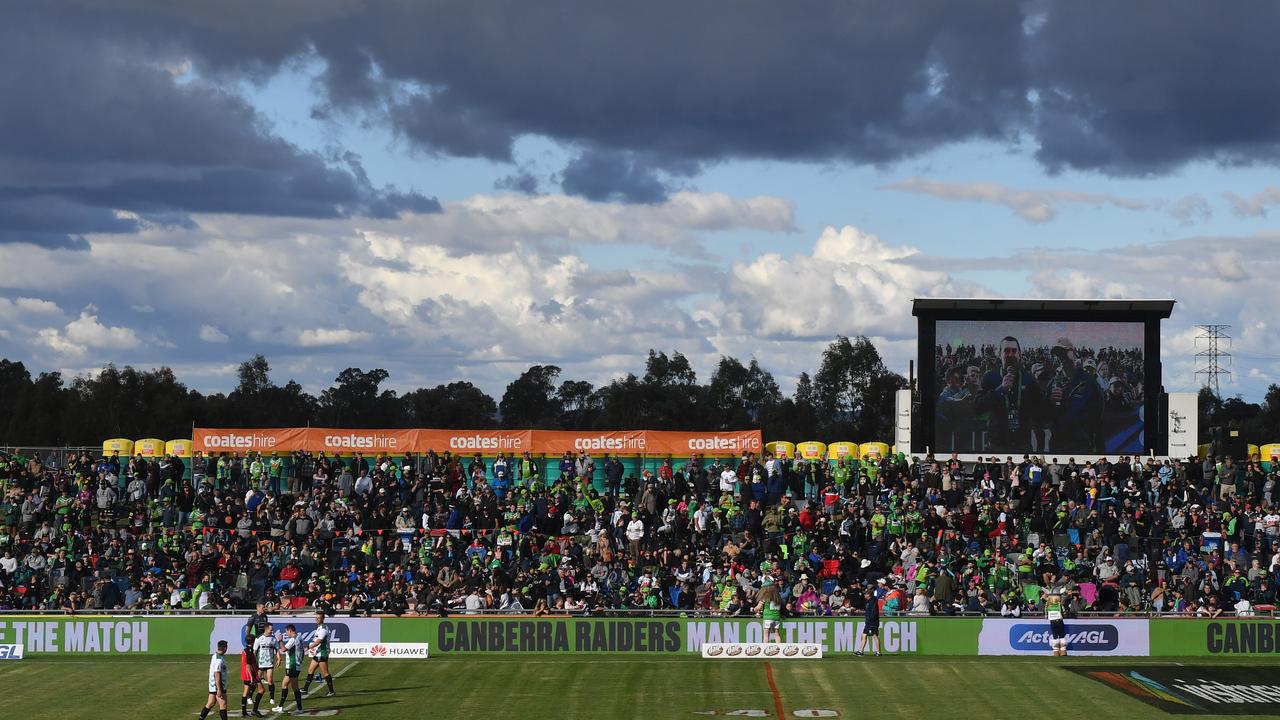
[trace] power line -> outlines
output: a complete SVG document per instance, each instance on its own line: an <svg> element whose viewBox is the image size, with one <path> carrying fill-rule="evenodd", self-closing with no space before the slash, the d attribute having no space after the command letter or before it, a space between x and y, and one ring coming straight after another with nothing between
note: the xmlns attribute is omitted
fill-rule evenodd
<svg viewBox="0 0 1280 720"><path fill-rule="evenodd" d="M1220 398L1220 376L1231 377L1232 373L1221 364L1224 359L1231 365L1232 354L1221 348L1224 340L1227 347L1231 346L1231 337L1224 332L1232 327L1224 324L1206 324L1195 326L1202 333L1195 338L1197 347L1201 347L1202 340L1205 348L1195 354L1199 366L1195 373L1197 378L1204 376L1206 386L1211 387L1215 395Z"/></svg>

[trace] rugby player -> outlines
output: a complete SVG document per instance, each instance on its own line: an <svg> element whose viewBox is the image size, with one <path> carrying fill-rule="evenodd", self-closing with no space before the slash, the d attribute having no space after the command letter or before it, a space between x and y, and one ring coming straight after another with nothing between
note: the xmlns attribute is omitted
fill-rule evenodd
<svg viewBox="0 0 1280 720"><path fill-rule="evenodd" d="M317 668L321 671L327 690L325 696L330 697L335 695L333 680L329 667L329 658L330 632L325 623L325 613L320 611L316 613L316 629L313 639L307 648L312 657L307 673L307 680L303 690L304 694L308 692Z"/></svg>
<svg viewBox="0 0 1280 720"><path fill-rule="evenodd" d="M200 719L205 720L214 706L218 707L220 720L227 720L226 677L226 665L224 657L228 647L227 641L221 640L217 643L216 651L211 658L209 667L208 680L208 698L200 713Z"/></svg>
<svg viewBox="0 0 1280 720"><path fill-rule="evenodd" d="M253 650L256 657L258 672L256 692L254 699L253 714L259 717L263 716L259 708L266 688L269 701L275 698L274 667L279 650L279 645L274 633L273 625L269 622L265 624L263 633L254 640Z"/></svg>
<svg viewBox="0 0 1280 720"><path fill-rule="evenodd" d="M282 681L279 702L273 709L274 712L284 712L289 690L292 688L297 713L302 711L302 698L299 682L299 677L302 665L303 646L293 623L285 626L285 633L280 649L280 654L284 661L285 675Z"/></svg>

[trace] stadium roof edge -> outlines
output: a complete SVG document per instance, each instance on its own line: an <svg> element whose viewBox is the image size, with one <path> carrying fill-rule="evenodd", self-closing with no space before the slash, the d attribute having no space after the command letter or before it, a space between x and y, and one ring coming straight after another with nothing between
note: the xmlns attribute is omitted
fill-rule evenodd
<svg viewBox="0 0 1280 720"><path fill-rule="evenodd" d="M1172 299L1144 299L1122 300L1088 299L985 298L914 298L913 303L913 315L917 315L922 311L948 311L963 310L986 311L1062 311L1116 313L1131 312L1156 313L1165 319L1171 315L1176 301Z"/></svg>

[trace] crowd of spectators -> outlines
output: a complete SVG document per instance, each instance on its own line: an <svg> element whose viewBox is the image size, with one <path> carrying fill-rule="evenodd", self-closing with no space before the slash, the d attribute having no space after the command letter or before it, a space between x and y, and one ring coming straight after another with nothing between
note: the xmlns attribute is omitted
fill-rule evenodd
<svg viewBox="0 0 1280 720"><path fill-rule="evenodd" d="M248 607L261 600L273 608L323 607L342 614L438 614L494 611L543 614L665 610L730 616L748 614L766 573L777 580L790 615L850 615L862 612L865 589L873 589L884 614L1018 614L1039 611L1047 586L1065 590L1070 612L1206 614L1267 612L1275 603L1274 574L1280 570L1280 467L1253 459L1164 460L1124 457L1094 462L1025 457L980 461L902 456L834 464L763 457L666 459L655 472L627 473L618 458L587 456L469 458L435 453L405 458L292 454L192 459L189 470L180 460L80 456L57 468L21 451L0 459L0 608L76 612L85 608L165 610Z"/></svg>

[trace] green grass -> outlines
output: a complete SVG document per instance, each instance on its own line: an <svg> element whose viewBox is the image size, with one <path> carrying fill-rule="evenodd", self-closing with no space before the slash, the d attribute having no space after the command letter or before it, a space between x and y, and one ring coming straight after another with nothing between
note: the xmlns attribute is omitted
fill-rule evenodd
<svg viewBox="0 0 1280 720"><path fill-rule="evenodd" d="M698 720L700 712L762 711L776 719L775 702L763 660L714 661L691 658L543 657L436 658L418 661L363 660L334 664L338 697L325 699L322 686L303 702L307 709L336 709L338 719L417 720L474 720L515 717L525 720L593 720L619 718L654 720ZM1079 717L1095 720L1170 717L1160 710L1062 668L1069 664L1131 667L1174 664L1176 660L1077 658L869 658L835 657L817 661L774 661L771 666L783 712L790 718L807 709L835 710L844 718L925 718L929 719ZM5 717L67 720L79 718L144 720L193 717L205 699L207 656L187 657L97 659L37 658L0 663L0 697ZM238 658L228 656L231 717L239 716ZM1207 664L1204 659L1185 659L1184 664Z"/></svg>

